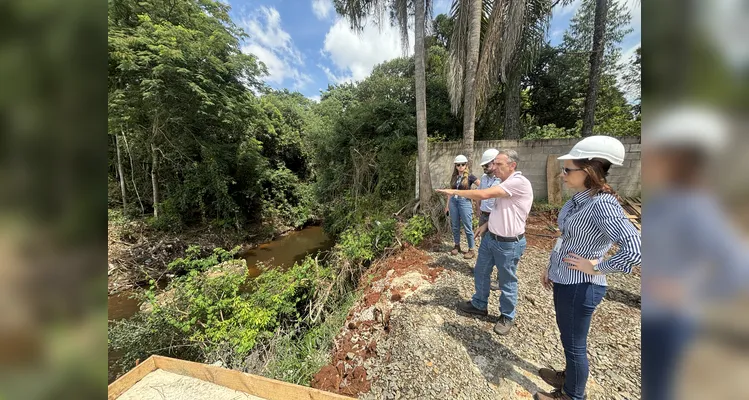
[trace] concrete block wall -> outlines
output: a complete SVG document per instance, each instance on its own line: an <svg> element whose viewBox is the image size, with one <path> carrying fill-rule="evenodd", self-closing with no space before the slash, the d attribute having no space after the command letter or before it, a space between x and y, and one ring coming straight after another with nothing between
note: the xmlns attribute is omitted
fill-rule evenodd
<svg viewBox="0 0 749 400"><path fill-rule="evenodd" d="M518 152L520 159L517 167L531 182L536 200L543 200L547 198L547 159L549 155L560 156L567 153L580 139L550 139L526 141L505 140L479 141L474 142L474 158L471 171L477 178L481 176L480 158L484 151L490 148L503 149L513 149ZM641 190L640 172L641 168L640 137L619 137L627 151L623 166L613 166L609 172L608 182L621 196L633 196L639 194ZM462 152L462 142L440 142L429 144L430 172L433 188L439 188L448 187L455 157ZM416 179L416 194L418 198L418 166L417 164ZM572 195L567 189L563 187L563 195ZM563 163L559 161L559 171Z"/></svg>

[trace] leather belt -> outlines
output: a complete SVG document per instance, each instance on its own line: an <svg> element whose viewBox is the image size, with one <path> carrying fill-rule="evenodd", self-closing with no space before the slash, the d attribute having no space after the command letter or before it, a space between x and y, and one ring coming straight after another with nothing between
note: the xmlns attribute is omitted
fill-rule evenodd
<svg viewBox="0 0 749 400"><path fill-rule="evenodd" d="M517 236L513 237L505 237L494 234L492 232L488 232L486 233L494 239L494 240L502 242L516 242L524 238L524 234L521 234Z"/></svg>

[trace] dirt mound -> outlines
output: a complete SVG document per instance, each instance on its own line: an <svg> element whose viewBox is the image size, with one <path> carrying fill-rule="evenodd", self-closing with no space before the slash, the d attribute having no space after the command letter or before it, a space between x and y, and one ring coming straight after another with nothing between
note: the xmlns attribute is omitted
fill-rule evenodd
<svg viewBox="0 0 749 400"><path fill-rule="evenodd" d="M311 387L344 395L357 397L361 394L370 391L372 377L368 377L367 369L371 364L370 359L378 355L377 343L388 334L390 316L394 306L411 295L421 286L426 283L433 283L443 269L429 264L431 258L421 251L410 246L406 246L398 253L381 262L374 264L360 282L359 289L363 293L361 299L351 310L342 330L336 338L331 364L323 367L313 378Z"/></svg>

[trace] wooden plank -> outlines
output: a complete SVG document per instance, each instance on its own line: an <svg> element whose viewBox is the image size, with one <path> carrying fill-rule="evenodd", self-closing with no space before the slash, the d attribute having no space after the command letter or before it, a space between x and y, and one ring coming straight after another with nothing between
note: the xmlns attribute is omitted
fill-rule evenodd
<svg viewBox="0 0 749 400"><path fill-rule="evenodd" d="M561 204L562 200L562 184L560 176L559 160L557 160L557 155L549 155L547 158L547 169L546 173L547 177L547 184L548 202L551 204Z"/></svg>
<svg viewBox="0 0 749 400"><path fill-rule="evenodd" d="M220 385L234 390L249 394L269 400L349 400L353 398L311 388L288 383L219 367L161 356L153 356L157 368L170 372L195 378Z"/></svg>
<svg viewBox="0 0 749 400"><path fill-rule="evenodd" d="M108 386L108 400L113 400L117 398L151 372L157 369L155 360L154 359L155 356L151 356L132 369Z"/></svg>
<svg viewBox="0 0 749 400"><path fill-rule="evenodd" d="M638 214L636 215L641 215L641 207L640 207L631 200L628 198L624 198L623 200Z"/></svg>

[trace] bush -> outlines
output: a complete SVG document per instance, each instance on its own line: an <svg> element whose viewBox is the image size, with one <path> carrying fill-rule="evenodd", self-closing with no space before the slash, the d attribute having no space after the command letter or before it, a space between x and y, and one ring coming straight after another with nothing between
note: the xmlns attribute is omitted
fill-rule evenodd
<svg viewBox="0 0 749 400"><path fill-rule="evenodd" d="M130 368L136 359L143 359L152 354L165 355L203 362L220 359L229 365L241 366L248 355L258 344L267 342L278 328L289 329L300 324L306 317L305 311L310 300L315 294L318 286L333 279L333 273L309 257L286 271L268 270L250 282L246 284L246 272L227 270L220 274L205 274L194 268L186 275L175 279L166 288L163 295L157 297L153 289L146 291L145 300L151 307L151 312L139 313L131 320L115 322L109 329L109 344L111 349L122 353L119 365ZM214 257L232 253L223 250L204 260L196 259L192 261L203 266L213 264Z"/></svg>
<svg viewBox="0 0 749 400"><path fill-rule="evenodd" d="M309 183L304 183L291 171L284 167L274 170L269 170L263 179L262 217L263 221L270 221L275 225L285 225L295 228L301 227L316 216L317 210L313 187Z"/></svg>
<svg viewBox="0 0 749 400"><path fill-rule="evenodd" d="M558 128L554 123L542 126L533 126L529 127L526 134L523 139L526 140L551 139L574 138L580 137L580 129L570 129Z"/></svg>
<svg viewBox="0 0 749 400"><path fill-rule="evenodd" d="M434 232L434 227L431 221L427 216L419 215L415 215L409 219L403 231L403 236L405 240L415 246L421 243L425 237Z"/></svg>
<svg viewBox="0 0 749 400"><path fill-rule="evenodd" d="M346 230L342 233L336 246L341 252L344 258L355 264L361 263L365 261L371 261L374 257L373 245L374 243L371 233L360 227L354 227Z"/></svg>
<svg viewBox="0 0 749 400"><path fill-rule="evenodd" d="M346 230L342 233L336 246L343 258L354 264L360 264L367 261L371 261L380 254L387 248L392 246L395 242L396 236L396 220L389 218L382 221L376 220L371 224L362 224Z"/></svg>
<svg viewBox="0 0 749 400"><path fill-rule="evenodd" d="M228 251L221 248L214 249L210 257L205 258L201 258L201 247L197 245L192 245L187 248L185 257L177 259L168 264L168 270L187 271L195 270L200 271L204 271L211 267L232 259L239 251L241 247L238 246Z"/></svg>

